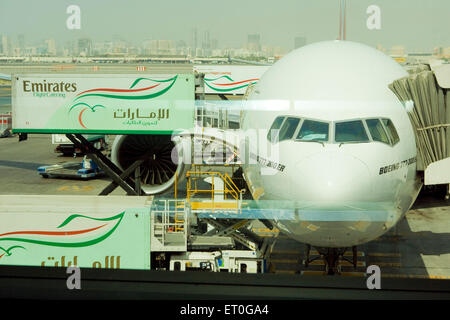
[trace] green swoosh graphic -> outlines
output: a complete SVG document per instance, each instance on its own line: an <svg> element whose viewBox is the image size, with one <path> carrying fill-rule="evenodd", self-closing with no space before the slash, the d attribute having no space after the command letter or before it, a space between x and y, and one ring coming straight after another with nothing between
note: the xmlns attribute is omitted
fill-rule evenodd
<svg viewBox="0 0 450 320"><path fill-rule="evenodd" d="M205 78L204 81L213 81L223 78L225 78L231 81L232 83L234 80L232 78L226 75L223 75L225 76L221 76L216 78Z"/></svg>
<svg viewBox="0 0 450 320"><path fill-rule="evenodd" d="M119 95L103 94L86 94L78 97L73 101L76 101L81 98L91 96L95 96L108 98L117 99L135 100L146 99L151 99L159 96L167 92L173 86L177 79L178 75L171 79L174 79L172 83L166 88L160 91L153 94L141 96L123 96Z"/></svg>
<svg viewBox="0 0 450 320"><path fill-rule="evenodd" d="M209 85L209 84L205 82L206 85L210 88L216 91L224 92L228 91L232 91L246 87L250 84L248 83L246 84L241 86L228 89L221 89L215 88ZM252 85L256 83L258 82L253 82L251 83Z"/></svg>
<svg viewBox="0 0 450 320"><path fill-rule="evenodd" d="M95 218L83 215L75 214L70 216L57 227L57 228L61 228L68 224L69 223L74 219L79 218L84 218L97 221L108 221L115 220L119 218L122 219L124 212L123 212L119 214L118 215L106 218Z"/></svg>
<svg viewBox="0 0 450 320"><path fill-rule="evenodd" d="M79 215L73 215L66 219L58 228L59 228L67 224L72 220L78 217L82 217L94 220L103 221L107 221L116 219L120 218L113 228L108 232L98 238L87 241L75 243L66 243L38 240L19 238L4 238L0 239L0 241L14 241L45 245L49 246L64 247L77 247L90 246L100 242L107 238L113 233L120 223L122 221L125 211L113 217L107 218L95 218Z"/></svg>
<svg viewBox="0 0 450 320"><path fill-rule="evenodd" d="M13 246L7 249L5 249L2 247L0 247L0 251L1 250L6 253L7 256L11 256L10 250L11 251L13 249L17 248L21 248L25 250L27 250L24 247L16 245L17 246Z"/></svg>
<svg viewBox="0 0 450 320"><path fill-rule="evenodd" d="M147 78L140 78L136 79L130 87L131 90L135 85L136 85L142 80L149 80L155 82L161 82L159 83L167 82L171 81L177 78L178 75L175 76L169 79L163 80L158 80Z"/></svg>
<svg viewBox="0 0 450 320"><path fill-rule="evenodd" d="M74 105L70 108L68 112L69 112L74 108L79 105L84 105L91 109L94 113L96 107L99 107L106 108L102 105L96 105L92 107L88 104L83 102L79 102L81 103L78 103Z"/></svg>

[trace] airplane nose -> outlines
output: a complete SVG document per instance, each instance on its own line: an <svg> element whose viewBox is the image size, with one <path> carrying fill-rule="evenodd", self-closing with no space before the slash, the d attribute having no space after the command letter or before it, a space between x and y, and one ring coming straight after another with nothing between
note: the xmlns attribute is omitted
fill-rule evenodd
<svg viewBox="0 0 450 320"><path fill-rule="evenodd" d="M332 202L337 201L363 201L372 195L372 186L368 168L365 163L353 156L337 152L326 152L317 154L300 161L296 165L296 177L294 183L296 186L295 191L296 197L316 201Z"/></svg>

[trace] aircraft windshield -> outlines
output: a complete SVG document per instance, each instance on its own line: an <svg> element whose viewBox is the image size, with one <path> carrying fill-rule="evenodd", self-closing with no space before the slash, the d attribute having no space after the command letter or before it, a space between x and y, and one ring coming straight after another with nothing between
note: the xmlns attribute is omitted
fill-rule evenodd
<svg viewBox="0 0 450 320"><path fill-rule="evenodd" d="M367 134L362 121L360 120L353 121L341 122L335 124L335 142L368 142L369 138Z"/></svg>
<svg viewBox="0 0 450 320"><path fill-rule="evenodd" d="M282 127L280 130L279 139L279 141L287 140L292 138L294 133L297 128L300 121L300 119L298 118L287 118Z"/></svg>
<svg viewBox="0 0 450 320"><path fill-rule="evenodd" d="M368 128L373 140L389 144L389 139L384 129L382 124L379 119L367 119L366 122Z"/></svg>
<svg viewBox="0 0 450 320"><path fill-rule="evenodd" d="M385 126L387 130L392 142L392 145L394 145L399 141L399 137L394 125L393 124L391 120L387 119L382 119L383 123Z"/></svg>
<svg viewBox="0 0 450 320"><path fill-rule="evenodd" d="M329 125L328 123L310 120L304 120L300 130L297 136L297 139L303 141L328 141L329 133Z"/></svg>
<svg viewBox="0 0 450 320"><path fill-rule="evenodd" d="M391 120L389 119L365 119L363 120L356 120L342 121L334 123L334 142L339 143L357 143L375 141L385 143L392 146L396 144L399 140L398 134ZM275 118L267 135L267 139L273 143L295 138L298 141L306 141L329 142L329 129L330 125L328 122L305 119L301 122L302 118L283 116L279 116ZM300 129L294 137L298 127L300 123Z"/></svg>
<svg viewBox="0 0 450 320"><path fill-rule="evenodd" d="M281 116L278 116L274 121L267 135L267 139L272 142L275 142L277 139L278 141L279 130L282 124L285 117Z"/></svg>

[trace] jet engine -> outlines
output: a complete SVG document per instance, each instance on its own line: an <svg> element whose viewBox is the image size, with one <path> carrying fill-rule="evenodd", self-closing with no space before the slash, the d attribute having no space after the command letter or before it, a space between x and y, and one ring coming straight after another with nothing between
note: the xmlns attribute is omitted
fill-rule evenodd
<svg viewBox="0 0 450 320"><path fill-rule="evenodd" d="M142 189L147 195L159 194L167 191L174 186L176 179L176 175L179 182L184 176L186 166L183 162L183 149L181 145L177 140L173 141L171 135L155 134L151 135L117 135L114 141L111 152L111 159L113 163L123 170L125 170L137 160L144 160L140 166L141 184Z"/></svg>

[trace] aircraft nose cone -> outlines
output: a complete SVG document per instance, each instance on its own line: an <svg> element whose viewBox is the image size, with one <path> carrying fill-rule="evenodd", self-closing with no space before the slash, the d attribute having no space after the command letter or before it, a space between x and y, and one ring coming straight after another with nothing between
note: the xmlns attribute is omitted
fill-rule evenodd
<svg viewBox="0 0 450 320"><path fill-rule="evenodd" d="M299 186L294 192L301 198L316 201L363 201L371 195L372 189L370 176L368 168L365 163L353 156L335 152L337 153L321 153L300 161L296 164L297 180L296 185Z"/></svg>

